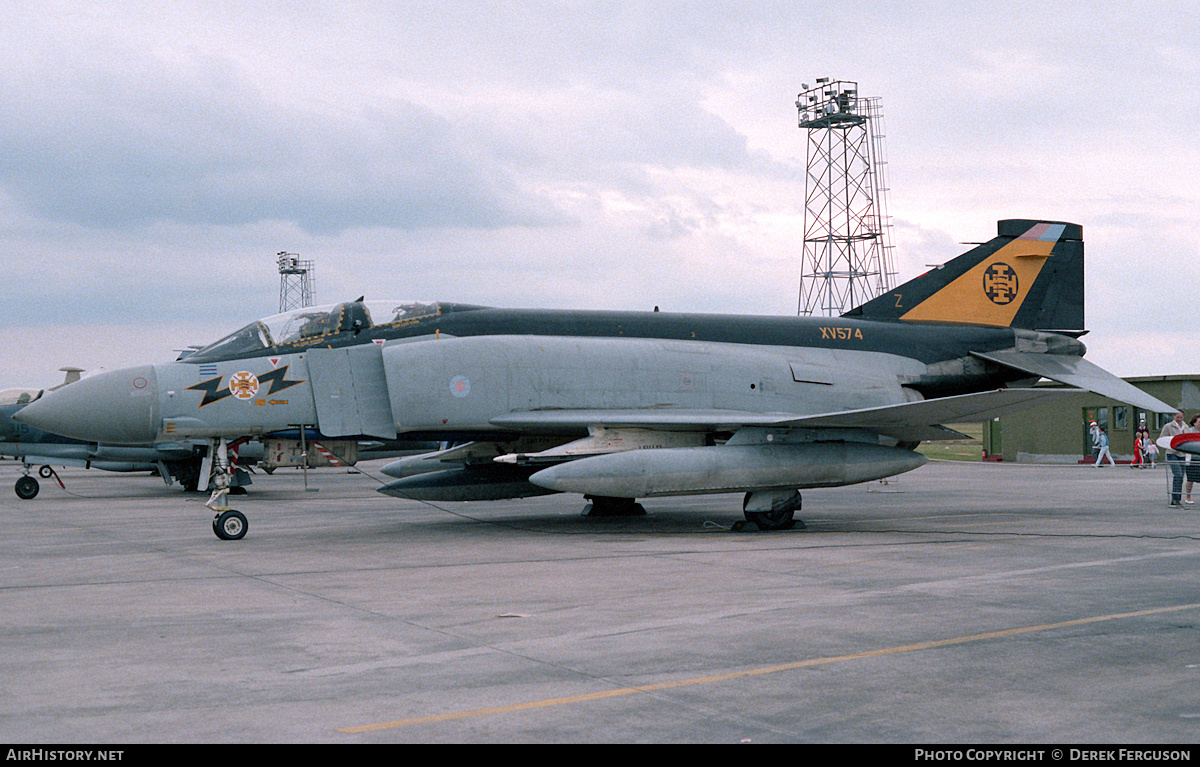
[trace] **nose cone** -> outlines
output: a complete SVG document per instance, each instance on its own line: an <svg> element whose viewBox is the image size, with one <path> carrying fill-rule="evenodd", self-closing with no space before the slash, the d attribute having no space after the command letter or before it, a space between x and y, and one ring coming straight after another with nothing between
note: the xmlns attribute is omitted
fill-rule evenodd
<svg viewBox="0 0 1200 767"><path fill-rule="evenodd" d="M153 365L108 372L85 378L56 391L48 392L13 415L17 420L44 431L86 441L116 444L145 444L155 441L159 425L158 388Z"/></svg>

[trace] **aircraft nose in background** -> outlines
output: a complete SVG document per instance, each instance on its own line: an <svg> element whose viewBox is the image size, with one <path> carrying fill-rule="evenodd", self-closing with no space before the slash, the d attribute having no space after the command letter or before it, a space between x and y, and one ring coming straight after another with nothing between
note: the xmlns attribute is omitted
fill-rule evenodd
<svg viewBox="0 0 1200 767"><path fill-rule="evenodd" d="M141 366L90 376L47 394L25 407L14 416L17 420L48 432L87 441L116 444L146 444L154 441L158 431L158 397L156 376L153 366Z"/></svg>

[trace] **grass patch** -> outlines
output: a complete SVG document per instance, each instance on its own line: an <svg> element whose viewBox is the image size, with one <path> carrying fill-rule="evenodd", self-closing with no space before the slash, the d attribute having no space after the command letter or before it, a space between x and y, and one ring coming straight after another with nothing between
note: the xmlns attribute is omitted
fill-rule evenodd
<svg viewBox="0 0 1200 767"><path fill-rule="evenodd" d="M983 442L982 437L984 424L980 422L974 423L946 424L947 427L966 435L967 439L921 443L916 451L934 460L980 461L982 457L982 450Z"/></svg>

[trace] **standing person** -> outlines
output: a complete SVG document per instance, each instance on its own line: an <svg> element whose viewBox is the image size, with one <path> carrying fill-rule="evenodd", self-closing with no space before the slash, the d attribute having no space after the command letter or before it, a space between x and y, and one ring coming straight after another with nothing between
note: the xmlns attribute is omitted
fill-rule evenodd
<svg viewBox="0 0 1200 767"><path fill-rule="evenodd" d="M1188 454L1185 459L1185 475L1186 481L1184 489L1183 503L1189 505L1193 505L1192 492L1194 482L1200 481L1200 461L1196 460L1196 456ZM1200 433L1200 414L1196 414L1189 422L1186 433Z"/></svg>
<svg viewBox="0 0 1200 767"><path fill-rule="evenodd" d="M1147 455L1147 450L1146 446L1148 438L1145 422L1141 421L1137 429L1136 428L1133 449L1133 457L1130 464L1131 468L1144 469L1146 465Z"/></svg>
<svg viewBox="0 0 1200 767"><path fill-rule="evenodd" d="M1142 450L1142 459L1141 468L1145 468L1148 461L1151 461L1154 444L1151 438L1147 427L1145 421L1141 421L1140 430Z"/></svg>
<svg viewBox="0 0 1200 767"><path fill-rule="evenodd" d="M1183 455L1169 448L1166 451L1166 460L1171 471L1172 481L1169 506L1177 508L1181 506L1182 489L1184 473ZM1173 437L1186 433L1187 427L1184 420L1182 412L1176 412L1172 420L1165 424L1160 434L1160 438Z"/></svg>
<svg viewBox="0 0 1200 767"><path fill-rule="evenodd" d="M1149 460L1151 469L1156 468L1156 463L1158 455L1158 449L1153 439L1151 439L1148 430L1143 429L1143 446L1145 453L1146 460Z"/></svg>
<svg viewBox="0 0 1200 767"><path fill-rule="evenodd" d="M1092 455L1097 457L1098 462L1099 449L1100 433L1099 427L1096 421L1090 421L1089 431L1092 441Z"/></svg>
<svg viewBox="0 0 1200 767"><path fill-rule="evenodd" d="M1103 427L1099 427L1097 440L1098 450L1097 459L1094 465L1097 468L1102 466L1104 458L1107 457L1110 464L1115 466L1115 462L1109 450L1109 440L1106 431Z"/></svg>

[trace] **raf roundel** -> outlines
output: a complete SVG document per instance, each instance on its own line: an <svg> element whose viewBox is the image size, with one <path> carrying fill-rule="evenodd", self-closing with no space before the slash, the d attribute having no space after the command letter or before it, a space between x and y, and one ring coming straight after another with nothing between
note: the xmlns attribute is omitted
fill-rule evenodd
<svg viewBox="0 0 1200 767"><path fill-rule="evenodd" d="M246 371L242 371L232 375L230 379L229 388L231 394L235 397L242 400L248 400L254 397L257 393L259 386L259 380L254 374Z"/></svg>
<svg viewBox="0 0 1200 767"><path fill-rule="evenodd" d="M986 296L994 303L1000 305L1006 305L1010 303L1018 296L1018 279L1015 270L1006 264L999 261L988 266L983 274L983 289Z"/></svg>
<svg viewBox="0 0 1200 767"><path fill-rule="evenodd" d="M450 383L450 390L453 396L461 398L468 396L471 388L470 380L464 376L459 375L454 377Z"/></svg>

